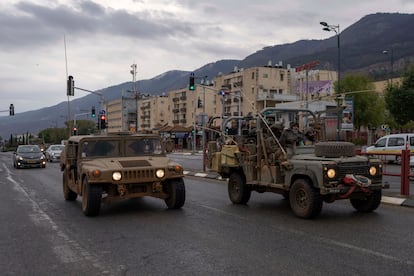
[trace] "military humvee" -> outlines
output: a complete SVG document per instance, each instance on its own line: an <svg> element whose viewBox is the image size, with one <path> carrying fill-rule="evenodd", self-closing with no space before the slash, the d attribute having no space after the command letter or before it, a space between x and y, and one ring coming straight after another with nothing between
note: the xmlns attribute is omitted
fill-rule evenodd
<svg viewBox="0 0 414 276"><path fill-rule="evenodd" d="M322 209L323 202L330 203L342 199L349 199L353 207L359 212L371 212L379 207L382 194L382 188L387 188L382 182L382 165L380 160L363 156L356 155L354 144L347 142L318 142L323 136L323 129L319 126L320 118L310 110L302 109L290 109L266 108L256 115L242 117L238 116L224 118L221 129L225 132L219 137L212 132L209 133L207 148L207 166L214 171L218 172L223 178L228 178L228 194L231 201L236 204L244 204L248 202L253 190L260 193L269 192L282 194L289 202L292 210L295 215L302 218L311 218L319 215ZM294 121L305 127L312 126L312 133L305 142L305 133L288 129L283 124ZM211 119L207 129L213 124Z"/></svg>
<svg viewBox="0 0 414 276"><path fill-rule="evenodd" d="M160 137L154 134L109 134L96 136L92 135L78 136L73 136L68 139L61 157L60 166L63 173L63 190L64 198L69 201L75 201L79 194L82 198L82 211L87 216L97 216L100 211L101 203L109 203L114 200L149 196L159 198L164 200L168 208L173 209L181 208L185 201L185 188L183 178L183 168L178 164L172 161L166 156L161 144Z"/></svg>

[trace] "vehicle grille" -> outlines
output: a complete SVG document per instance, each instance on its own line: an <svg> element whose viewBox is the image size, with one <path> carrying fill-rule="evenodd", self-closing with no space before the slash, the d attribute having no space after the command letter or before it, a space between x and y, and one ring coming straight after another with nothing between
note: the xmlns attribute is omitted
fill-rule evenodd
<svg viewBox="0 0 414 276"><path fill-rule="evenodd" d="M359 163L343 163L339 164L339 171L338 169L339 175L338 175L341 179L347 174L351 174L367 176L368 178L369 174L369 168L367 164L368 163L363 163L357 162Z"/></svg>
<svg viewBox="0 0 414 276"><path fill-rule="evenodd" d="M155 175L155 170L153 169L148 169L144 170L128 170L123 172L123 176L122 178L127 181L130 180L139 180L141 181L147 179L153 179Z"/></svg>

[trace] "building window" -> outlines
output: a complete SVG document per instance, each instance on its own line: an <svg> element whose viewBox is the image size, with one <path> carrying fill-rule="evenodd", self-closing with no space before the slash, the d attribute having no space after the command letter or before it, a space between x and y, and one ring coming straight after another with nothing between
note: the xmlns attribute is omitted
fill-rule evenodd
<svg viewBox="0 0 414 276"><path fill-rule="evenodd" d="M283 94L283 89L279 89L279 94Z"/></svg>
<svg viewBox="0 0 414 276"><path fill-rule="evenodd" d="M263 76L263 78L268 78L268 74L266 73L264 73Z"/></svg>
<svg viewBox="0 0 414 276"><path fill-rule="evenodd" d="M252 72L252 79L256 78L255 77L255 72Z"/></svg>
<svg viewBox="0 0 414 276"><path fill-rule="evenodd" d="M283 81L284 79L284 74L282 72L280 75L280 81Z"/></svg>

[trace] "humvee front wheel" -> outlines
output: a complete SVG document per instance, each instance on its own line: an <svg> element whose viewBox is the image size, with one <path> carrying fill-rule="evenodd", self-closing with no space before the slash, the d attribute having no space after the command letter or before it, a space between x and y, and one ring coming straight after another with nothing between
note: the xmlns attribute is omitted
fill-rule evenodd
<svg viewBox="0 0 414 276"><path fill-rule="evenodd" d="M293 184L290 191L289 196L289 200L291 208L294 214L299 217L308 219L315 217L320 214L322 209L323 201L317 189L311 186L311 184L305 179L297 179Z"/></svg>
<svg viewBox="0 0 414 276"><path fill-rule="evenodd" d="M99 213L101 204L102 192L102 187L99 185L90 185L88 182L87 178L84 178L82 185L82 210L85 216L97 216Z"/></svg>
<svg viewBox="0 0 414 276"><path fill-rule="evenodd" d="M166 204L169 209L178 209L182 207L184 205L185 201L185 187L184 182L182 178L178 178L180 179L172 179L168 185L166 193L167 192L170 196L164 200Z"/></svg>
<svg viewBox="0 0 414 276"><path fill-rule="evenodd" d="M380 204L382 195L382 191L380 190L374 190L371 194L365 197L365 199L352 199L351 197L350 201L353 207L358 211L368 213L366 212L371 212L378 208Z"/></svg>
<svg viewBox="0 0 414 276"><path fill-rule="evenodd" d="M66 173L67 172L63 172L62 177L63 189L63 193L65 200L70 201L75 201L77 197L77 194L71 190L70 189L68 186L68 179Z"/></svg>
<svg viewBox="0 0 414 276"><path fill-rule="evenodd" d="M244 177L239 173L235 172L230 175L228 182L228 194L230 199L232 203L237 204L246 204L249 200L251 195L251 191L247 185L246 185Z"/></svg>

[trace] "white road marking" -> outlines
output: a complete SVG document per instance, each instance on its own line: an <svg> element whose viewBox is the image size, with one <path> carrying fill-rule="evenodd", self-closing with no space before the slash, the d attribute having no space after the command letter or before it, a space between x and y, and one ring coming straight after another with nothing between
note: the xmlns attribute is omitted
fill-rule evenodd
<svg viewBox="0 0 414 276"><path fill-rule="evenodd" d="M318 237L311 237L308 232L306 232L281 226L270 226L277 229L282 232L288 232L293 234L302 236L322 242L328 244L360 252L366 255L372 255L383 259L389 261L393 261L399 263L404 263L402 264L413 266L414 262L409 260L401 260L400 258L389 255L376 251L362 247L356 246L351 244L330 239L326 238ZM248 221L248 218L239 216L219 209L205 205L199 205L202 207L222 214L241 219L241 220Z"/></svg>
<svg viewBox="0 0 414 276"><path fill-rule="evenodd" d="M63 232L53 220L40 208L39 204L32 199L27 192L18 182L14 180L8 168L3 164L4 167L7 174L6 179L12 183L15 190L21 193L26 198L26 202L30 203L32 209L32 213L28 215L35 224L55 231L56 235L49 239L53 245L53 250L56 256L64 263L76 263L85 260L89 261L94 268L101 269L101 274L107 275L111 275L115 273L108 271L103 264L95 257L86 250L78 243ZM56 240L56 236L60 238Z"/></svg>

